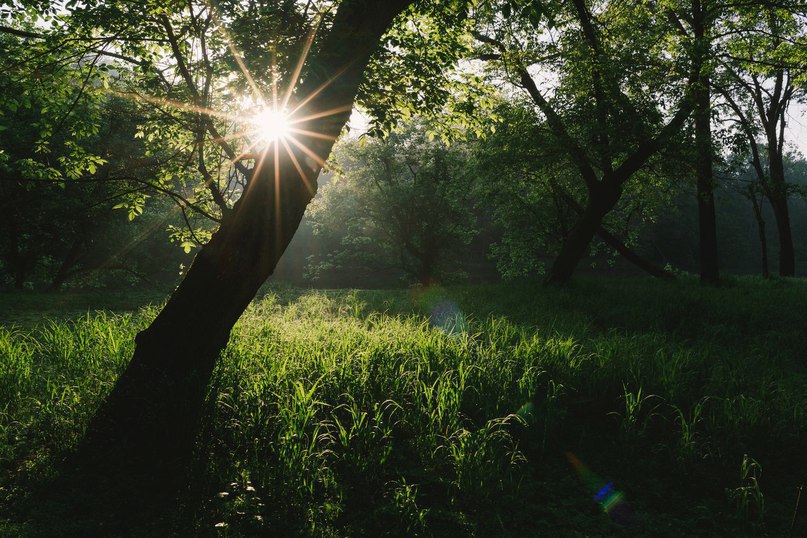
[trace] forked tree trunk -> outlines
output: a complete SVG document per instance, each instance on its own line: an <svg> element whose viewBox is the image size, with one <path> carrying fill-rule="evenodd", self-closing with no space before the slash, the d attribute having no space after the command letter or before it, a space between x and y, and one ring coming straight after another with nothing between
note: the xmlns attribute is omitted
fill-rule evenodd
<svg viewBox="0 0 807 538"><path fill-rule="evenodd" d="M220 352L227 344L232 327L268 277L293 236L316 187L316 179L337 135L346 123L368 60L395 16L408 6L412 0L347 0L342 3L318 54L308 59L296 96L298 102L314 96L295 116L314 118L298 127L319 134L315 137L296 136L310 151L306 152L289 142L290 155L282 143L266 152L257 163L247 188L207 245L202 248L176 291L151 325L137 335L134 356L105 404L92 423L80 456L115 460L106 467L126 466L130 474L157 474L150 479L169 482L172 475L185 464L196 435L205 391Z"/></svg>
<svg viewBox="0 0 807 538"><path fill-rule="evenodd" d="M620 185L610 182L602 182L594 189L590 189L587 203L581 214L565 239L562 247L549 270L544 280L545 285L563 285L567 284L581 259L585 256L586 250L600 227L604 217L614 208L619 199L621 192Z"/></svg>
<svg viewBox="0 0 807 538"><path fill-rule="evenodd" d="M602 241L617 252L627 261L656 278L667 279L674 279L675 275L671 272L655 263L639 255L631 249L622 241L618 237L611 233L601 224L597 229L596 233ZM583 214L583 208L572 196L563 191L560 196L577 214Z"/></svg>
<svg viewBox="0 0 807 538"><path fill-rule="evenodd" d="M621 196L623 185L680 130L692 110L692 100L688 94L684 99L675 115L652 139L643 141L617 168L600 179L596 179L590 166L581 166L582 171L588 169L590 178L586 182L588 201L580 216L565 239L560 251L544 280L544 285L565 285L571 278L576 267L585 254L586 249L600 227L605 216L615 207Z"/></svg>

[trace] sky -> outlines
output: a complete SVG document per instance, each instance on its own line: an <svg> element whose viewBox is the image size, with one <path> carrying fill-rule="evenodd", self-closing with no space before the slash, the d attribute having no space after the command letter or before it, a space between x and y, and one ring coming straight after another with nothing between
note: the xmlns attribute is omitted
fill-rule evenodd
<svg viewBox="0 0 807 538"><path fill-rule="evenodd" d="M807 105L797 102L793 102L790 107L787 118L785 137L786 144L793 146L803 155L807 158ZM365 133L369 126L369 117L364 114L360 109L354 108L349 124L351 137L357 137Z"/></svg>
<svg viewBox="0 0 807 538"><path fill-rule="evenodd" d="M807 156L807 106L800 103L794 103L791 107L788 114L786 126L785 140L797 148L803 155Z"/></svg>

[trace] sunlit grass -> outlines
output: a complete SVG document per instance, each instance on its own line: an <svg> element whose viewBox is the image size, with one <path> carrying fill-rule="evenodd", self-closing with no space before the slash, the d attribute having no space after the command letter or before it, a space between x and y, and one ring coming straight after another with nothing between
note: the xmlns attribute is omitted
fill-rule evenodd
<svg viewBox="0 0 807 538"><path fill-rule="evenodd" d="M807 371L799 311L807 296L805 283L739 282L719 291L688 282L584 281L571 290L545 290L535 286L485 286L416 292L302 292L275 289L253 304L237 326L212 380L207 416L199 442L201 507L190 511L198 532L253 535L261 533L382 534L392 529L401 534L521 534L552 529L563 535L618 533L620 526L596 510L562 455L570 450L598 473L616 477L644 532L666 523L686 534L697 523L777 532L788 527L792 513L791 488L807 480L797 465L807 440ZM153 308L134 314L95 313L72 320L0 328L0 460L3 492L22 491L30 478L48 474L55 457L77 444L90 417L131 355L134 335L157 312ZM750 457L765 473L742 498L750 479L736 477ZM748 509L747 497L766 509ZM697 515L708 508L712 524Z"/></svg>

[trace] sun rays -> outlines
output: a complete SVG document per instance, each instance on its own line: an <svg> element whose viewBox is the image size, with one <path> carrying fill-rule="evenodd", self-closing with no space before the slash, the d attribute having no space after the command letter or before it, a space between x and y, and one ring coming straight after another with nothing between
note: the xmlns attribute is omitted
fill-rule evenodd
<svg viewBox="0 0 807 538"><path fill-rule="evenodd" d="M216 84L211 88L198 79L185 80L187 87L168 86L164 95L144 93L141 88L123 88L105 87L103 91L110 95L141 103L193 133L196 140L185 165L192 162L193 152L198 152L201 158L204 143L220 148L224 170L230 168L225 177L234 172L245 179L239 186L216 186L228 201L243 195L254 186L253 178L260 174L270 176L273 183L276 219L275 234L281 235L282 184L295 179L295 174L311 197L316 191L317 172L325 165L323 142L336 140L337 134L322 132L312 125L315 121L351 112L352 105L338 107L318 107L314 101L350 66L346 66L321 83L311 86L309 90L300 93L298 86L322 20L321 16L315 19L300 46L299 56L289 63L288 72L282 72L274 55L264 84L250 72L245 56L240 52L212 4L205 0L202 12L207 9L215 23L214 30L226 45L225 54L231 54L238 69L233 76L243 77L247 94L227 101L214 97L217 91ZM133 244L152 234L174 216L182 207L174 206L160 215ZM160 69L178 67L186 59L168 56L160 64ZM207 58L203 48L192 43L190 50L201 57L191 57L193 65L201 65L201 58ZM280 167L284 159L289 167ZM184 93L188 98L174 96ZM117 253L106 263L112 263ZM199 185L206 185L200 177ZM251 165L240 161L253 161Z"/></svg>
<svg viewBox="0 0 807 538"><path fill-rule="evenodd" d="M230 154L228 159L235 167L239 161L255 160L251 175L256 175L266 157L271 156L277 159L288 155L301 179L308 184L313 163L318 168L324 165L324 158L316 152L317 140L334 141L337 134L320 132L310 126L313 121L346 113L352 109L352 104L320 111L309 105L340 76L341 71L304 95L294 95L323 17L315 19L301 44L299 56L290 65L287 79L281 83L281 72L274 54L269 72L268 91L262 91L259 82L247 66L247 62L227 30L224 21L211 2L205 1L201 12L208 10L216 32L226 45L247 85L250 93L239 100L241 110L225 107L219 108L198 98L189 102L132 91L126 92L110 90L114 94L146 103L169 112L174 111L198 115L207 126L204 134L210 142L223 147L229 142L234 142L235 155ZM221 127L221 136L211 128L213 120ZM199 88L189 88L191 95L200 95Z"/></svg>

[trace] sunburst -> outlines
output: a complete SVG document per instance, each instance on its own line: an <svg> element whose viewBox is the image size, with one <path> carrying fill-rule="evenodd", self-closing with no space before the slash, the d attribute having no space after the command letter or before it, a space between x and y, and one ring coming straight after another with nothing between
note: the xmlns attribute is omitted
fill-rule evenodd
<svg viewBox="0 0 807 538"><path fill-rule="evenodd" d="M287 112L274 106L269 106L264 108L251 119L251 123L259 142L265 145L281 141L292 135L292 120Z"/></svg>
<svg viewBox="0 0 807 538"><path fill-rule="evenodd" d="M255 158L255 163L251 170L253 175L258 173L268 155L273 155L275 188L279 188L280 177L279 158L281 152L288 156L303 183L313 195L316 182L304 168L323 167L325 161L308 144L314 139L336 139L331 135L312 131L305 128L313 120L344 113L353 107L348 106L313 112L304 113L306 106L317 97L340 76L339 72L312 91L295 99L294 92L322 19L320 16L313 24L300 55L291 72L287 87L281 93L277 86L277 65L272 66L272 97L266 101L263 95L223 25L217 27L253 93L249 112L234 113L192 103L176 101L162 96L152 96L134 91L121 91L109 88L107 92L162 108L200 115L241 126L236 130L222 136L210 130L209 141L220 145L229 156L233 165L239 166L238 161ZM227 148L227 141L244 140L243 151L239 154L235 148ZM169 216L168 211L163 219L150 226L145 235L153 234ZM213 4L206 3L211 12L215 13ZM275 204L281 204L278 196ZM181 206L174 208L183 211Z"/></svg>
<svg viewBox="0 0 807 538"><path fill-rule="evenodd" d="M324 166L324 159L315 148L320 145L314 140L335 140L336 134L319 132L311 128L313 121L348 112L353 105L321 110L308 105L339 78L348 65L320 85L302 95L295 95L295 90L322 20L321 16L313 23L303 45L300 55L291 67L288 78L283 88L279 88L279 70L273 55L273 64L270 69L271 79L271 91L264 93L256 82L212 4L204 2L218 24L217 29L250 88L250 95L241 99L242 107L240 112L219 110L195 103L191 104L132 92L125 96L157 106L219 119L237 128L220 136L212 129L213 123L208 121L209 136L206 140L221 145L233 165L245 174L256 176L263 166L266 157L274 157L274 180L278 187L281 180L278 165L280 159L287 158L291 161L299 177L313 194L315 188L310 177L312 169ZM240 150L227 146L227 141L238 141L243 143ZM239 161L254 160L253 166L242 166ZM197 90L192 88L191 93L196 94Z"/></svg>

